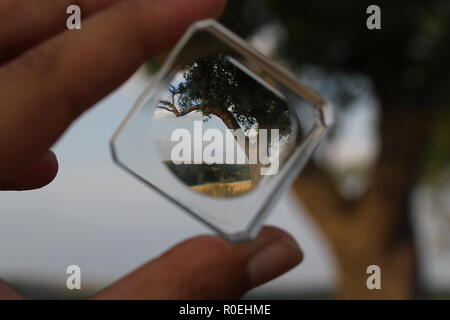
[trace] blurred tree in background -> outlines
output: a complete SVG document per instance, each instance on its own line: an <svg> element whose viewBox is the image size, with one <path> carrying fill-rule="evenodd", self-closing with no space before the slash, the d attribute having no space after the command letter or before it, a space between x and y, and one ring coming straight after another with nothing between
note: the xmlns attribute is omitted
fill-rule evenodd
<svg viewBox="0 0 450 320"><path fill-rule="evenodd" d="M414 234L411 222L411 201L413 193L421 183L433 181L440 176L450 161L450 114L448 110L450 89L449 75L450 53L450 2L446 0L422 1L377 1L382 13L382 30L370 30L366 29L366 9L373 2L324 0L320 1L230 0L222 20L224 24L242 36L249 38L270 27L278 32L270 34L277 39L265 39L276 43L274 55L302 74L302 70L316 70L322 80L312 86L329 97L342 109L351 105L363 77L371 81L379 106L379 147L376 158L366 173L368 177L364 191L357 197L345 197L339 188L335 175L327 166L317 163L309 166L295 183L294 190L307 210L314 218L329 241L339 266L339 298L415 298L418 292L418 268ZM369 291L366 286L366 267L374 263L382 268L382 290Z"/></svg>

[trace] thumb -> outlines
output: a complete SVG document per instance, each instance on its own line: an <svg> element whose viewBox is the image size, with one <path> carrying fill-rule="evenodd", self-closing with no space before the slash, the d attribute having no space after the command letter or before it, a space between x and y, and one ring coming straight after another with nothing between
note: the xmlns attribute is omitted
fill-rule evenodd
<svg viewBox="0 0 450 320"><path fill-rule="evenodd" d="M223 299L238 298L250 289L269 281L289 270L301 262L303 255L299 247L293 238L282 230L272 227L265 227L256 239L246 243L234 245L214 236L201 236L186 241L176 246L155 260L146 264L106 289L94 298L98 299Z"/></svg>

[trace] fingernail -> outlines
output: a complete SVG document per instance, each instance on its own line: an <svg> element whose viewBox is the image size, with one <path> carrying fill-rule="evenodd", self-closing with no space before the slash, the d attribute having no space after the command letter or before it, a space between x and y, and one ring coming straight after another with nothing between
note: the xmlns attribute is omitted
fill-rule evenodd
<svg viewBox="0 0 450 320"><path fill-rule="evenodd" d="M250 259L248 263L248 267L251 285L253 287L258 286L275 278L288 271L300 263L303 258L303 253L295 240L287 236L283 236L271 242L260 250L252 257Z"/></svg>

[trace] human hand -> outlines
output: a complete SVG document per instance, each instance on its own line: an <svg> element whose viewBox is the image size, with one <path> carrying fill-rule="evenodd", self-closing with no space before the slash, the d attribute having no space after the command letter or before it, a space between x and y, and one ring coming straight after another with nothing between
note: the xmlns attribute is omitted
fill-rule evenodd
<svg viewBox="0 0 450 320"><path fill-rule="evenodd" d="M172 45L189 24L196 20L218 15L223 8L225 0L77 0L85 17L80 31L65 31L66 7L74 1L34 0L0 0L0 92L2 104L0 114L0 190L29 190L44 186L52 181L58 170L57 158L49 149L78 116L126 80L145 60ZM155 260L145 265L99 294L96 298L158 298L162 299L225 298L239 297L249 289L268 281L295 266L302 258L301 252L294 240L284 232L275 228L265 228L255 241L234 246L216 237L204 236L189 240L177 246ZM0 284L0 298L16 298L20 296L7 286Z"/></svg>

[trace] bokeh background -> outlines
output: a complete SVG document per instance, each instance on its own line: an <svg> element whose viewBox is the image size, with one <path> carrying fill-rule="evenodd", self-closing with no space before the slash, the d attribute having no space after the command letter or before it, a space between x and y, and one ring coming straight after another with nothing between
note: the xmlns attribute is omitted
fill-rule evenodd
<svg viewBox="0 0 450 320"><path fill-rule="evenodd" d="M245 298L272 298L291 299L314 298L449 298L450 294L450 80L449 76L450 36L449 31L450 3L446 0L418 1L377 1L382 11L382 30L371 31L366 28L366 9L371 3L362 0L343 2L331 1L231 0L222 19L224 24L248 40L261 51L287 66L312 87L333 101L337 107L337 125L318 151L315 158L276 207L267 223L286 228L299 241L306 255L303 264L280 278L250 292ZM149 80L148 68L143 67L125 84L77 121L55 147L61 166L58 178L49 186L37 191L0 193L0 276L30 296L38 298L72 298L89 296L186 237L209 231L182 211L113 165L108 148L109 138ZM66 266L78 264L82 271L82 290L75 292L66 290ZM369 291L366 287L366 267L373 264L380 265L382 273L382 290Z"/></svg>

